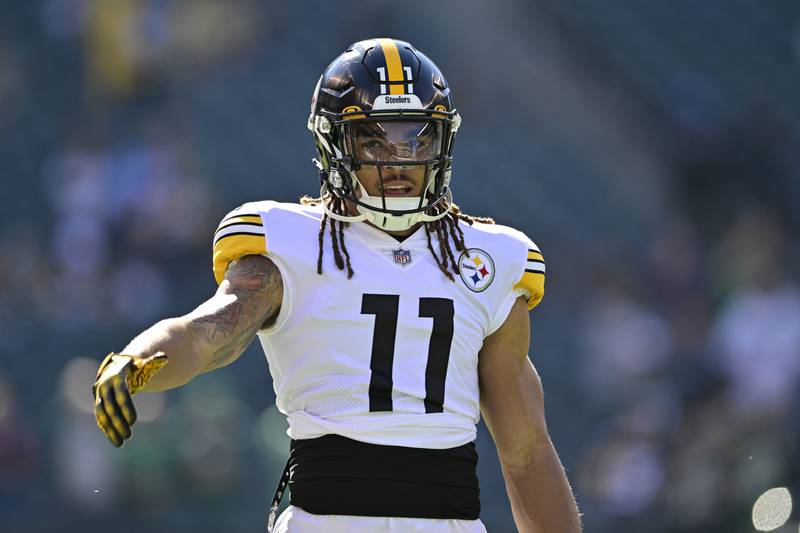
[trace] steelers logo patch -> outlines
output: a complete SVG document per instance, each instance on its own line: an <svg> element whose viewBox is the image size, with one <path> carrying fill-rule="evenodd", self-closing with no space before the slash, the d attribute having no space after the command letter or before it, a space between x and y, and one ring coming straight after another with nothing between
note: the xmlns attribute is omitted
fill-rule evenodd
<svg viewBox="0 0 800 533"><path fill-rule="evenodd" d="M474 248L470 248L461 253L458 261L460 277L466 286L474 292L481 292L488 288L494 279L495 273L494 263L490 255L486 252L480 249Z"/></svg>

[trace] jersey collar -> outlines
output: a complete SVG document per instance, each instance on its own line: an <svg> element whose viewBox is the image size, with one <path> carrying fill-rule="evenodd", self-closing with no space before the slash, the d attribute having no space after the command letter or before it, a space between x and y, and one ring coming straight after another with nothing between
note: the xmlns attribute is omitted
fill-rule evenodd
<svg viewBox="0 0 800 533"><path fill-rule="evenodd" d="M350 224L348 229L367 244L373 247L385 248L387 247L407 249L420 246L427 247L427 237L425 231L424 224L421 224L419 228L401 241L395 237L375 227L364 222L356 222ZM436 238L434 233L431 238Z"/></svg>

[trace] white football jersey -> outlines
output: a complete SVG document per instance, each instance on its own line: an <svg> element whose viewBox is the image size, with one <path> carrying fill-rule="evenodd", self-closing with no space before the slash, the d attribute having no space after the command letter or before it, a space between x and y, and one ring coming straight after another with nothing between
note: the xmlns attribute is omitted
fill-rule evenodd
<svg viewBox="0 0 800 533"><path fill-rule="evenodd" d="M452 282L443 274L432 256L424 226L401 242L364 222L352 223L343 231L354 274L351 280L334 263L329 230L326 226L321 276L317 271L321 207L263 201L246 204L228 214L219 226L214 239L214 272L219 283L231 262L246 254L265 254L277 264L284 282L283 301L275 324L258 333L271 370L279 410L288 416L290 438L304 439L333 434L374 444L440 449L456 447L474 440L479 416L478 355L485 338L502 325L518 295L527 296L530 309L540 302L544 288L544 262L538 247L521 232L501 225L460 223L468 250L461 254L453 249L460 271ZM430 236L433 250L440 251L436 234Z"/></svg>

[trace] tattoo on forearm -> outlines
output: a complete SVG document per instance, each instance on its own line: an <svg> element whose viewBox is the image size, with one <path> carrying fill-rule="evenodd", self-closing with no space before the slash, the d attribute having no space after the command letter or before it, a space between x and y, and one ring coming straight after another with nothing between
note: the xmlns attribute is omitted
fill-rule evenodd
<svg viewBox="0 0 800 533"><path fill-rule="evenodd" d="M220 293L236 295L235 299L198 318L194 322L197 327L196 338L201 342L218 347L204 365L204 371L220 367L230 362L244 351L259 329L267 326L275 320L282 295L282 282L276 267L272 262L261 256L246 256L237 262L226 277L228 283L220 287Z"/></svg>

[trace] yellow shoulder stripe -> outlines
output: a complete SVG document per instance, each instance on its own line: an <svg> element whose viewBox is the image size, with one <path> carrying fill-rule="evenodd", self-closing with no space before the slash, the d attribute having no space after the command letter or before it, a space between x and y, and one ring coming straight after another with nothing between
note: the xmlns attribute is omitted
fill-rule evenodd
<svg viewBox="0 0 800 533"><path fill-rule="evenodd" d="M237 216L234 216L223 220L218 227L218 229L234 224L240 223L251 224L255 224L262 225L262 221L260 215L241 215Z"/></svg>
<svg viewBox="0 0 800 533"><path fill-rule="evenodd" d="M528 253L527 259L530 260L540 261L544 262L544 258L543 255L539 252L531 250L529 250Z"/></svg>
<svg viewBox="0 0 800 533"><path fill-rule="evenodd" d="M226 271L230 263L246 255L258 255L266 253L266 237L262 234L255 235L236 233L233 233L223 236L217 239L213 247L213 269L215 278L218 284L222 282Z"/></svg>
<svg viewBox="0 0 800 533"><path fill-rule="evenodd" d="M539 304L544 294L544 288L545 276L543 272L539 272L526 270L521 279L514 287L515 290L520 288L528 294L528 310L532 309Z"/></svg>

